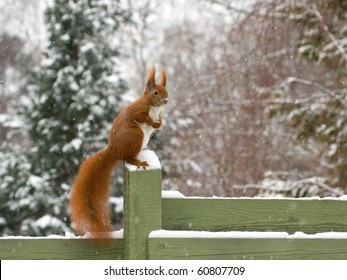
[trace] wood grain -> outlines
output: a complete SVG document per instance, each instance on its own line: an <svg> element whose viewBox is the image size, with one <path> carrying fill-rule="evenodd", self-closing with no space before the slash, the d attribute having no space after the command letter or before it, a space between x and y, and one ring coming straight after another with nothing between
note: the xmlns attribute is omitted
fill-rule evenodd
<svg viewBox="0 0 347 280"><path fill-rule="evenodd" d="M135 171L131 171L127 168L125 168L124 203L124 259L147 259L148 251L148 236L150 232L161 228L161 170Z"/></svg>
<svg viewBox="0 0 347 280"><path fill-rule="evenodd" d="M61 238L57 239L45 238L5 238L0 240L0 259L4 260L8 260L12 259L19 260L23 259L40 260L48 259L55 260L108 260L123 259L123 239L116 239L104 244L96 243L87 239L65 239Z"/></svg>
<svg viewBox="0 0 347 280"><path fill-rule="evenodd" d="M162 204L162 223L163 229L172 230L224 231L281 231L292 233L299 231L307 233L327 232L332 231L347 232L347 201L339 200L311 200L289 199L234 199L174 198L164 198Z"/></svg>
<svg viewBox="0 0 347 280"><path fill-rule="evenodd" d="M149 259L160 260L230 260L234 259L241 260L333 260L347 260L347 239L287 239L265 238L228 238L224 239L220 238L149 238Z"/></svg>

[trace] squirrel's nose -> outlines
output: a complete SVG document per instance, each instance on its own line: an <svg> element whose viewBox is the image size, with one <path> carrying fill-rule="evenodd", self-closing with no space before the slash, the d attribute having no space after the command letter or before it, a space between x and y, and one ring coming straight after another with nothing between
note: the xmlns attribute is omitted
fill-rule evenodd
<svg viewBox="0 0 347 280"><path fill-rule="evenodd" d="M164 101L166 105L168 102L168 98L165 98Z"/></svg>

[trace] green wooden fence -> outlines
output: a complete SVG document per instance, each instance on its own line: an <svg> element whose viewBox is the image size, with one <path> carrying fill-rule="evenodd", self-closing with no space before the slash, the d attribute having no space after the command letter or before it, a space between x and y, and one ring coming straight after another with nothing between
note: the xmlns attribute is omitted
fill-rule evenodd
<svg viewBox="0 0 347 280"><path fill-rule="evenodd" d="M347 201L340 199L274 199L240 198L166 198L162 198L161 170L133 171L125 168L124 211L124 231L123 238L118 238L107 244L93 243L86 239L57 237L35 238L0 238L0 259L347 259Z"/></svg>

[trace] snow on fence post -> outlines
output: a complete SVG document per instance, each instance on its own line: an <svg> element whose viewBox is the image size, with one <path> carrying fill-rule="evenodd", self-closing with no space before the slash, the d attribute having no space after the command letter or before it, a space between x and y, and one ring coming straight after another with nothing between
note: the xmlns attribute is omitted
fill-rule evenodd
<svg viewBox="0 0 347 280"><path fill-rule="evenodd" d="M139 170L135 167L130 165L126 165L124 171L124 259L148 259L148 236L151 231L161 229L161 202L162 178L159 160L153 152L149 151L144 151L137 157L141 160L146 160L149 164L149 170Z"/></svg>

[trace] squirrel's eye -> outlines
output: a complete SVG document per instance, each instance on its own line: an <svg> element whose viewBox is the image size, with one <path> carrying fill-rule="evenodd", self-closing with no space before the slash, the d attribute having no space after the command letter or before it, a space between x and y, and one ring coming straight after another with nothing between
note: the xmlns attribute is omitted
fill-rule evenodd
<svg viewBox="0 0 347 280"><path fill-rule="evenodd" d="M154 94L156 96L160 95L159 94L158 91L154 91L153 95Z"/></svg>

